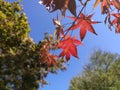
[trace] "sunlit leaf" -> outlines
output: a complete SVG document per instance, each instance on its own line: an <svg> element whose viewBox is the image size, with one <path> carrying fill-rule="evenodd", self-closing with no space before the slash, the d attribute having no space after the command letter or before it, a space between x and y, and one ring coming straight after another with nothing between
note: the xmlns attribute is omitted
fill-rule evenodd
<svg viewBox="0 0 120 90"><path fill-rule="evenodd" d="M76 20L77 22L77 23L72 25L68 30L74 30L78 28L80 28L80 36L81 40L83 40L86 34L87 30L96 35L97 35L97 34L92 26L92 24L96 24L101 22L91 20L91 19L93 15L94 14L88 15L90 16L85 16L85 15L81 13L79 17L78 18L74 17L69 17L71 16L67 17L73 20Z"/></svg>
<svg viewBox="0 0 120 90"><path fill-rule="evenodd" d="M64 57L65 55L67 62L70 58L70 54L71 55L75 57L78 58L77 49L77 45L81 45L82 44L81 41L77 40L76 37L72 37L72 38L69 36L68 35L66 39L65 37L65 39L60 41L58 44L58 48L61 48L62 50L62 51L59 56L60 57Z"/></svg>

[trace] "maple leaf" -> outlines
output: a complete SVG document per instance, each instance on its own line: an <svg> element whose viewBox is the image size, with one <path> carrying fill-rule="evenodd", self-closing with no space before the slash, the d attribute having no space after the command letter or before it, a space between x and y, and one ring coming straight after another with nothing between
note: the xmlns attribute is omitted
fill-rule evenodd
<svg viewBox="0 0 120 90"><path fill-rule="evenodd" d="M119 10L120 10L120 0L112 0L111 3L113 6Z"/></svg>
<svg viewBox="0 0 120 90"><path fill-rule="evenodd" d="M63 28L64 28L61 24L59 20L53 19L53 23L56 27L57 26L55 30L54 29L54 34L56 37L56 39L60 39L59 38L64 36L64 33Z"/></svg>
<svg viewBox="0 0 120 90"><path fill-rule="evenodd" d="M48 11L53 12L57 10L61 10L63 16L65 13L66 9L68 9L75 17L76 15L76 4L75 0L42 0L38 2L41 4L46 5L46 7ZM51 8L51 11L50 10Z"/></svg>
<svg viewBox="0 0 120 90"><path fill-rule="evenodd" d="M115 17L115 19L111 22L112 26L115 25L116 25L115 33L116 31L116 33L120 33L120 14L119 13L115 13L111 15Z"/></svg>
<svg viewBox="0 0 120 90"><path fill-rule="evenodd" d="M82 44L81 41L77 40L75 36L71 38L70 36L66 36L65 39L60 41L57 46L59 46L57 47L62 49L62 51L59 56L60 57L64 57L65 55L67 62L70 58L70 55L75 56L73 57L79 58L77 54L77 45L81 45Z"/></svg>
<svg viewBox="0 0 120 90"><path fill-rule="evenodd" d="M76 4L75 0L69 0L68 7L69 11L75 16L76 16Z"/></svg>
<svg viewBox="0 0 120 90"><path fill-rule="evenodd" d="M55 66L57 66L56 58L57 60L58 56L56 55L54 55L49 52L50 48L50 44L51 43L48 42L44 43L44 44L40 50L39 54L40 53L41 62L42 64L46 64L48 67L52 65Z"/></svg>
<svg viewBox="0 0 120 90"><path fill-rule="evenodd" d="M62 26L58 26L58 28L57 26L54 32L55 37L56 35L56 39L59 39L60 37L64 37L64 33L63 28Z"/></svg>
<svg viewBox="0 0 120 90"><path fill-rule="evenodd" d="M111 15L115 17L116 18L112 21L112 25L116 24L120 24L120 14L119 13L115 13Z"/></svg>
<svg viewBox="0 0 120 90"><path fill-rule="evenodd" d="M96 8L100 2L102 0L96 0L94 4L93 8Z"/></svg>
<svg viewBox="0 0 120 90"><path fill-rule="evenodd" d="M47 57L45 61L44 62L45 64L46 62L48 66L53 65L53 66L57 66L56 59L59 57L57 55L47 54L47 56L45 57Z"/></svg>
<svg viewBox="0 0 120 90"><path fill-rule="evenodd" d="M100 2L101 2L101 8L102 14L108 13L109 11L110 6L112 3L112 1L110 0L96 0L94 4L93 9L97 7Z"/></svg>
<svg viewBox="0 0 120 90"><path fill-rule="evenodd" d="M76 4L75 0L54 0L53 5L54 3L53 7L54 5L52 12L59 9L61 10L63 15L65 14L66 9L70 10L71 13L75 16L76 16Z"/></svg>
<svg viewBox="0 0 120 90"><path fill-rule="evenodd" d="M101 2L101 6L102 14L108 13L109 11L110 6L111 2L110 0L104 0Z"/></svg>
<svg viewBox="0 0 120 90"><path fill-rule="evenodd" d="M92 24L96 24L101 22L93 21L91 19L93 15L94 14L88 15L90 16L85 16L85 15L81 13L79 17L73 17L69 16L67 17L75 21L76 19L77 24L73 24L68 30L76 30L74 29L80 28L80 34L81 42L83 40L86 34L87 30L96 35L97 35L97 34L92 26Z"/></svg>
<svg viewBox="0 0 120 90"><path fill-rule="evenodd" d="M120 10L120 0L96 0L94 4L93 9L97 7L100 2L101 2L101 6L102 14L105 14L109 12L110 5L114 6L116 9Z"/></svg>
<svg viewBox="0 0 120 90"><path fill-rule="evenodd" d="M66 0L54 0L53 3L53 7L52 5L53 10L51 11L54 11L60 9L60 10L64 7L65 3Z"/></svg>

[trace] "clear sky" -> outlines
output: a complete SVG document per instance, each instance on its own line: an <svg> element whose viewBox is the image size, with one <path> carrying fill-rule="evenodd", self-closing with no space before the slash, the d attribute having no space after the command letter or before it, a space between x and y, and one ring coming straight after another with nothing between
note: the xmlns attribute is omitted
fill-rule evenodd
<svg viewBox="0 0 120 90"><path fill-rule="evenodd" d="M49 85L45 86L39 90L68 90L69 85L70 81L73 77L77 75L81 72L82 72L83 67L88 61L89 56L91 55L95 48L96 49L102 49L102 50L120 54L120 34L115 34L114 30L112 31L111 31L107 28L107 24L106 26L102 23L103 24L98 24L94 25L95 30L98 34L98 36L96 36L88 32L83 42L84 44L84 45L78 48L78 51L80 59L79 60L73 57L71 57L71 61L66 64L67 68L67 70L63 72L61 71L59 71L57 75L51 74L49 74L46 80L49 82ZM28 17L30 25L31 30L30 35L34 40L36 43L40 40L42 40L44 36L44 32L54 33L54 27L52 23L52 18L54 18L57 13L56 12L52 13L48 13L45 8L46 7L39 4L38 3L39 0L23 0L23 6L24 10L26 13ZM96 12L94 17L93 18L98 21L100 21L104 18L97 14L101 13L100 12L100 8L97 8L95 12ZM73 33L79 37L79 32L77 32ZM88 13L90 12L89 10Z"/></svg>

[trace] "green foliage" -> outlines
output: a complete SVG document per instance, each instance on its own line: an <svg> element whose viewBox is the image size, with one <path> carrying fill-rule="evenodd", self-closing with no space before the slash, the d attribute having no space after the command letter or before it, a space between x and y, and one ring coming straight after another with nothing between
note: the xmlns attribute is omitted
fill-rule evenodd
<svg viewBox="0 0 120 90"><path fill-rule="evenodd" d="M11 3L5 0L0 0L0 90L37 90L39 83L41 84L45 84L44 78L48 75L47 74L51 72L54 73L60 68L62 69L64 68L61 61L60 63L56 61L58 64L59 65L55 67L51 65L48 68L47 64L41 62L44 62L42 58L41 57L40 51L44 46L45 42L46 44L46 39L48 39L48 34L43 41L40 41L37 45L29 36L30 29L29 27L28 20L21 6L20 2L13 2Z"/></svg>
<svg viewBox="0 0 120 90"><path fill-rule="evenodd" d="M119 73L120 67L120 56L116 54L112 54L107 52L103 52L99 50L99 51L94 52L91 56L90 58L90 62L84 69L83 75L81 75L74 77L71 81L70 85L69 90L119 90L120 88L120 71Z"/></svg>

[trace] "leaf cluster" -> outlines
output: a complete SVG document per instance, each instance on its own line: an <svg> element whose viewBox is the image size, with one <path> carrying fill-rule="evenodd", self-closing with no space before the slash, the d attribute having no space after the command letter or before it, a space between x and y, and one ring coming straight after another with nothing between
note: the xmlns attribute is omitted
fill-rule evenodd
<svg viewBox="0 0 120 90"><path fill-rule="evenodd" d="M73 35L73 31L78 29L78 27L80 31L79 32L80 39L79 42L83 41L87 33L87 31L89 31L94 34L97 35L98 35L96 31L93 26L95 24L101 23L101 21L96 21L92 20L92 17L95 15L93 14L88 15L86 9L88 5L92 5L89 3L93 1L89 0L56 0L40 0L39 3L46 6L46 7L49 12L53 12L57 10L59 10L61 11L61 15L59 17L57 14L57 17L53 19L53 22L55 26L55 37L58 41L58 45L57 46L58 48L64 50L60 53L59 57L61 58L64 58L64 56L66 60L69 61L70 53L75 57L78 56L77 53L73 55L74 52L77 52L77 46L73 47L75 46L72 45L68 52L67 49L69 47L59 47L59 43L67 39L64 37L68 37L70 34L70 39L72 39ZM104 22L104 24L107 24L110 30L115 29L115 32L118 33L120 32L120 12L119 14L120 6L120 1L116 0L96 0L93 2L93 6L90 10L89 8L88 10L94 11L100 3L101 15L105 15ZM65 19L66 19L66 17L71 19L73 20L70 24L69 22L64 24L61 23L63 23L62 20ZM66 10L69 10L73 16L66 16ZM77 9L79 9L78 13L76 13ZM69 40L64 43L65 44L67 42L69 42ZM77 3L78 5L79 7L77 7ZM70 43L67 44L71 44L71 41Z"/></svg>

